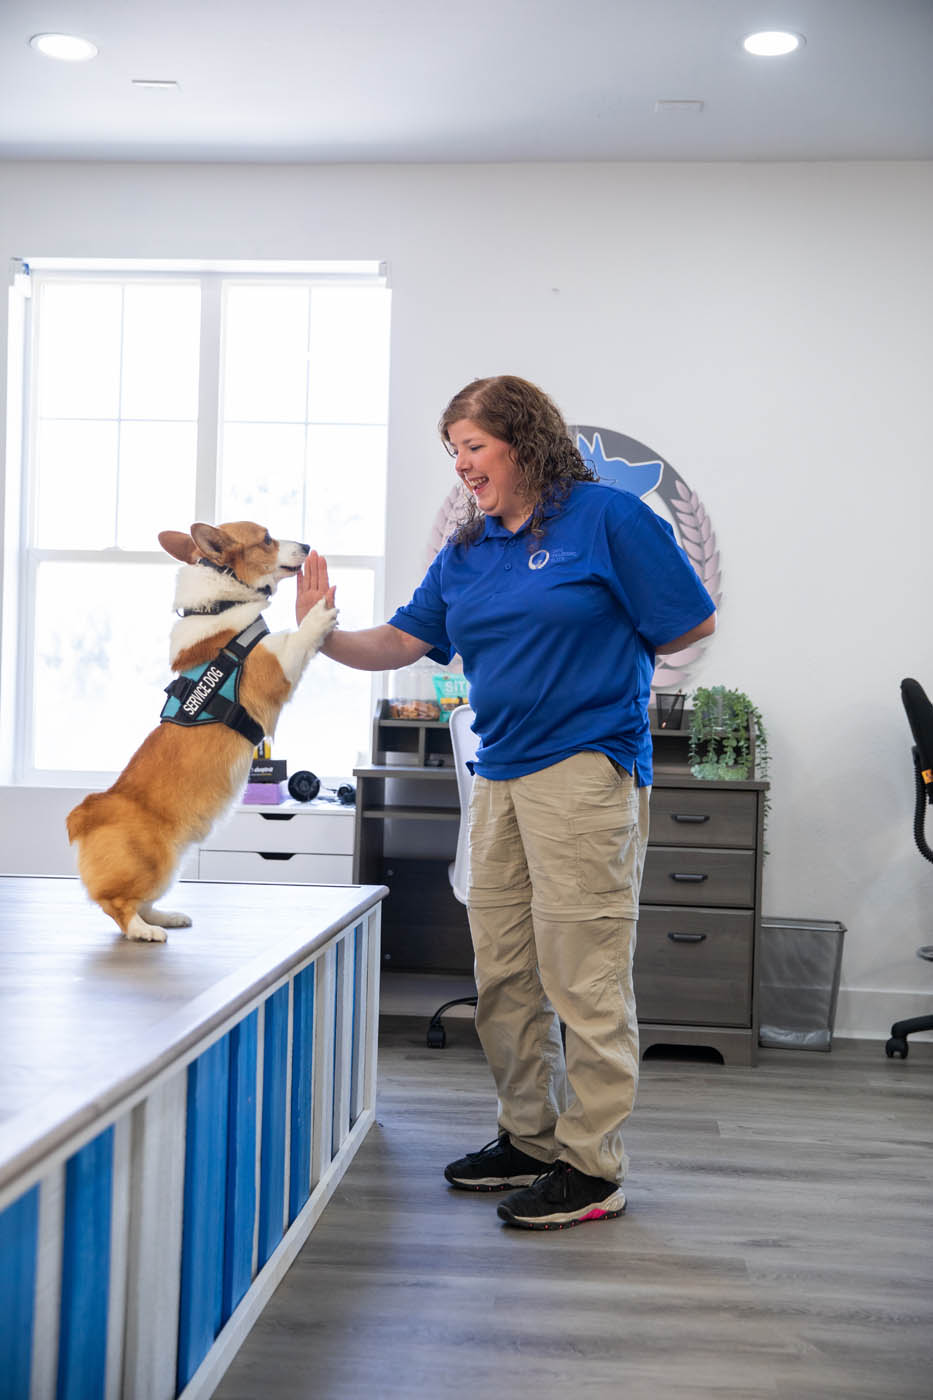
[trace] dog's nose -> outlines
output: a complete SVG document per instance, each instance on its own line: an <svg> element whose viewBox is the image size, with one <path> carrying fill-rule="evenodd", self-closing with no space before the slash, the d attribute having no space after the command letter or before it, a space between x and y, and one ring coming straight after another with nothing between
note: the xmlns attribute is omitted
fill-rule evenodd
<svg viewBox="0 0 933 1400"><path fill-rule="evenodd" d="M306 544L299 542L298 546L303 552L307 556L310 552L310 546Z"/></svg>

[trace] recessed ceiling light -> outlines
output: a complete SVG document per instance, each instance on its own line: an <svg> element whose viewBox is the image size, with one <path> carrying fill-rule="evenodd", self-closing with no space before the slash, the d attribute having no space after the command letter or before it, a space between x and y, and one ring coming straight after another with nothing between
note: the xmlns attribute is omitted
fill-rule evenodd
<svg viewBox="0 0 933 1400"><path fill-rule="evenodd" d="M793 52L806 41L802 35L784 31L761 31L746 36L743 41L743 46L748 53L758 56L783 56Z"/></svg>
<svg viewBox="0 0 933 1400"><path fill-rule="evenodd" d="M97 56L99 50L91 41L75 36L56 33L45 33L32 36L29 41L30 45L45 56L60 60L73 62L86 61Z"/></svg>

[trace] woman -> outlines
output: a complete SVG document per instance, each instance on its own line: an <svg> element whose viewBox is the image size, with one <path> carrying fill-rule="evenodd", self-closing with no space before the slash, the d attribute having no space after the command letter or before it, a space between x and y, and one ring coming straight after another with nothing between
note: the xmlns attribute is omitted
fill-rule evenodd
<svg viewBox="0 0 933 1400"><path fill-rule="evenodd" d="M667 524L633 495L600 483L583 461L556 406L539 388L517 377L473 381L450 401L438 426L471 500L467 518L433 562L411 601L382 626L357 632L334 631L322 647L326 655L355 668L379 670L407 665L426 654L446 665L456 651L462 657L480 738L470 812L471 879L468 902L478 994L476 1027L499 1092L498 1138L445 1168L450 1185L466 1190L514 1189L497 1211L509 1225L546 1230L620 1215L625 1208L622 1127L634 1104L638 1071L638 1034L631 976L638 898L647 832L652 759L647 709L656 652L675 652L715 631L714 605ZM298 587L297 619L330 590L325 561L311 553Z"/></svg>

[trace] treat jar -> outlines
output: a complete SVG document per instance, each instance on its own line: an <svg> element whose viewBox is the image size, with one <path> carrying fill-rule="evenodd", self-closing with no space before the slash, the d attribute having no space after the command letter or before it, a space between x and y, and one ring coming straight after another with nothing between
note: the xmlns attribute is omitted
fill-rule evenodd
<svg viewBox="0 0 933 1400"><path fill-rule="evenodd" d="M390 672L390 679L388 705L389 717L399 719L439 720L440 710L433 679L437 669L434 663L425 657L409 666Z"/></svg>

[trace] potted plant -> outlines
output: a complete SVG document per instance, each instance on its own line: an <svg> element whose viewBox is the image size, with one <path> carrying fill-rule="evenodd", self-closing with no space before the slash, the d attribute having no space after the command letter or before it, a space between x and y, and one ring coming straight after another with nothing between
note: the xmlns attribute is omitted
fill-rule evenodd
<svg viewBox="0 0 933 1400"><path fill-rule="evenodd" d="M741 780L757 777L767 779L769 761L767 735L761 713L744 692L719 686L698 688L694 694L689 743L689 757L693 776L705 780Z"/></svg>

